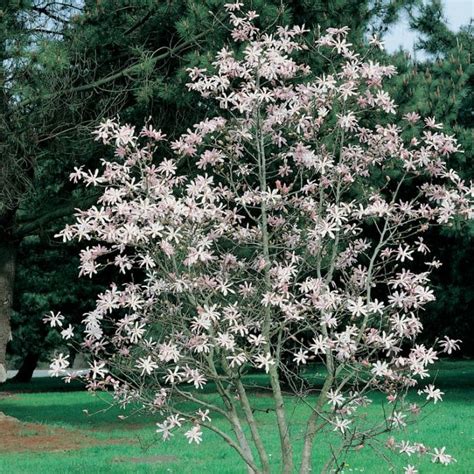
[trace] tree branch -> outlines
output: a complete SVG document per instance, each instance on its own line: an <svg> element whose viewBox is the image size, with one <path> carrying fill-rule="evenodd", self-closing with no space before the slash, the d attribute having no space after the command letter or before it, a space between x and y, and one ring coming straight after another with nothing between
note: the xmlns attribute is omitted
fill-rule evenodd
<svg viewBox="0 0 474 474"><path fill-rule="evenodd" d="M140 19L133 25L124 32L124 35L127 36L145 23L146 23L151 16L153 12L153 10L149 10L144 17Z"/></svg>
<svg viewBox="0 0 474 474"><path fill-rule="evenodd" d="M38 100L49 100L62 95L73 93L88 91L96 88L137 71L142 67L142 63L137 63L116 73L97 80L90 83L38 97L30 99L26 99L19 103L17 107L24 107ZM152 56L149 61L154 64L162 60L172 56L177 53L184 50L190 46L196 41L206 36L209 32L209 29L194 36L190 39L176 46L161 54L154 57Z"/></svg>
<svg viewBox="0 0 474 474"><path fill-rule="evenodd" d="M20 221L19 222L13 232L13 237L17 239L21 239L29 235L33 235L37 231L43 227L56 220L73 214L75 210L81 207L87 207L95 203L99 196L98 194L94 194L76 201L69 202L66 204L53 210L44 211L34 218L30 220Z"/></svg>

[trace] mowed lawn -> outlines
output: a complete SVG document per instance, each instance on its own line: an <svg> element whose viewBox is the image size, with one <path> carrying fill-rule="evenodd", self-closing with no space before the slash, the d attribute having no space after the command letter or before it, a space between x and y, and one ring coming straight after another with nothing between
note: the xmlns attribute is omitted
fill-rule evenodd
<svg viewBox="0 0 474 474"><path fill-rule="evenodd" d="M57 391L65 388L60 381L38 379L29 385L6 384L0 388L0 411L21 421L16 430L17 441L9 435L9 445L0 446L0 473L68 473L212 473L225 474L246 472L237 455L213 433L205 431L202 445L189 445L184 437L179 434L165 444L156 437L154 430L157 419L151 415L143 416L109 407L107 394L95 396L83 391ZM427 459L419 460L417 456L395 460L393 472L403 472L402 466L409 463L417 465L420 473L474 473L474 419L473 415L474 385L474 361L442 362L436 366L436 383L445 393L444 402L428 406L418 424L409 427L405 433L400 433L396 438L422 442L428 446L445 447L457 460L456 464L447 467L433 464ZM279 472L278 447L279 441L273 412L265 410L273 405L266 392L251 393L253 400L261 410L256 412L272 461L272 472ZM366 447L352 454L343 472L385 473L391 468L372 450ZM309 412L304 403L294 398L288 398L288 409L297 454L301 446L305 418ZM329 436L315 443L313 470L318 473L327 457ZM372 417L379 413L383 397L376 393L373 405L367 409L367 417ZM229 430L224 420L215 419L221 429ZM213 400L216 395L209 391L206 396ZM121 420L117 416L126 414L128 418ZM26 394L25 390L42 390ZM420 398L413 394L414 401Z"/></svg>

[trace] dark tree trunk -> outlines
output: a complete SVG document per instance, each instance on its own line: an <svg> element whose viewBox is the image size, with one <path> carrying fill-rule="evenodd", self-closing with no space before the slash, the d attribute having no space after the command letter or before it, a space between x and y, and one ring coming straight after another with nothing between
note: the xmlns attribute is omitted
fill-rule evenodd
<svg viewBox="0 0 474 474"><path fill-rule="evenodd" d="M15 267L16 245L9 241L2 239L0 234L0 384L6 380L6 350L8 342L11 336L10 321L12 309L14 280L15 274Z"/></svg>
<svg viewBox="0 0 474 474"><path fill-rule="evenodd" d="M16 375L11 379L16 382L27 383L31 382L34 370L36 369L39 359L39 354L31 352L28 352L23 361Z"/></svg>
<svg viewBox="0 0 474 474"><path fill-rule="evenodd" d="M12 226L15 219L15 208L18 201L14 198L15 203L13 206L11 196L16 194L10 183L12 164L12 157L8 149L8 137L11 129L8 117L9 107L9 99L5 81L6 76L4 68L5 62L6 43L7 39L2 32L0 39L0 154L1 158L0 189L0 287L0 383L5 382L7 374L6 370L6 348L11 335L10 322L13 300L13 290L15 271L16 246L11 237Z"/></svg>

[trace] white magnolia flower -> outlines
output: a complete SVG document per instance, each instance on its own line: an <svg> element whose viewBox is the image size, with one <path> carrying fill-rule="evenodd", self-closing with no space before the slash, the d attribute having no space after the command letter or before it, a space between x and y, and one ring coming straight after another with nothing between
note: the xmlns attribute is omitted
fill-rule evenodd
<svg viewBox="0 0 474 474"><path fill-rule="evenodd" d="M339 431L344 434L347 430L350 424L351 424L351 420L338 417L336 417L334 421L330 423L332 423L334 427L333 431Z"/></svg>
<svg viewBox="0 0 474 474"><path fill-rule="evenodd" d="M437 401L442 401L442 397L444 394L444 392L441 392L440 389L435 388L435 386L431 384L427 385L423 391L423 392L427 394L425 399L429 400L432 399L436 405Z"/></svg>
<svg viewBox="0 0 474 474"><path fill-rule="evenodd" d="M161 423L156 423L157 427L156 431L157 433L162 435L162 440L166 440L170 439L173 434L171 431L172 427L169 425L168 421L165 421Z"/></svg>
<svg viewBox="0 0 474 474"><path fill-rule="evenodd" d="M209 415L209 410L207 409L203 411L204 410L199 409L196 413L200 418L202 422L211 421L211 418L207 415Z"/></svg>
<svg viewBox="0 0 474 474"><path fill-rule="evenodd" d="M445 335L444 340L443 340L439 342L442 348L443 352L444 352L450 355L453 351L461 349L460 348L459 343L462 341L458 339L451 339L446 336Z"/></svg>
<svg viewBox="0 0 474 474"><path fill-rule="evenodd" d="M327 392L328 403L332 405L334 408L338 406L342 406L345 400L345 397L339 392L332 389Z"/></svg>
<svg viewBox="0 0 474 474"><path fill-rule="evenodd" d="M371 372L377 377L381 377L385 376L390 373L390 370L386 361L377 361L376 363L372 364L372 367Z"/></svg>
<svg viewBox="0 0 474 474"><path fill-rule="evenodd" d="M93 380L96 380L96 378L103 378L108 371L109 370L105 369L106 363L102 361L100 361L94 360L92 364L88 364L90 365L90 373Z"/></svg>
<svg viewBox="0 0 474 474"><path fill-rule="evenodd" d="M272 357L270 353L268 353L264 355L260 354L254 357L254 360L257 368L264 368L265 372L268 373L270 369L271 366L275 365L275 361Z"/></svg>
<svg viewBox="0 0 474 474"><path fill-rule="evenodd" d="M321 354L325 353L329 346L327 339L322 335L321 334L314 338L313 337L313 341L309 348L315 355L322 353Z"/></svg>
<svg viewBox="0 0 474 474"><path fill-rule="evenodd" d="M434 448L434 452L432 455L432 462L436 463L437 462L442 464L447 465L456 460L450 455L445 452L446 448L447 447L443 447L439 449L438 448Z"/></svg>
<svg viewBox="0 0 474 474"><path fill-rule="evenodd" d="M190 444L194 442L199 445L202 441L202 433L201 429L199 425L195 425L194 427L187 431L184 435L188 440Z"/></svg>
<svg viewBox="0 0 474 474"><path fill-rule="evenodd" d="M308 356L307 358L308 351L304 350L301 347L298 352L295 355L294 353L293 361L297 363L297 365L304 364L308 363L307 362Z"/></svg>
<svg viewBox="0 0 474 474"><path fill-rule="evenodd" d="M356 317L362 316L367 314L368 309L364 301L361 297L359 297L355 300L349 299L347 303L347 307L351 314Z"/></svg>
<svg viewBox="0 0 474 474"><path fill-rule="evenodd" d="M152 360L151 356L147 356L146 358L138 358L138 359L135 365L138 369L141 369L141 373L142 377L145 373L148 375L152 374L152 372L159 366Z"/></svg>
<svg viewBox="0 0 474 474"><path fill-rule="evenodd" d="M63 339L67 340L71 339L74 335L73 325L69 324L68 328L65 329L61 331L61 335Z"/></svg>
<svg viewBox="0 0 474 474"><path fill-rule="evenodd" d="M55 357L50 365L50 368L49 375L53 377L57 377L63 373L66 368L68 368L70 363L68 359L69 359L69 355L65 355L61 353L56 357Z"/></svg>
<svg viewBox="0 0 474 474"><path fill-rule="evenodd" d="M52 312L54 311L50 311L50 313L43 318L43 322L48 324L52 327L62 327L64 319L65 319L63 315L60 312L56 313Z"/></svg>

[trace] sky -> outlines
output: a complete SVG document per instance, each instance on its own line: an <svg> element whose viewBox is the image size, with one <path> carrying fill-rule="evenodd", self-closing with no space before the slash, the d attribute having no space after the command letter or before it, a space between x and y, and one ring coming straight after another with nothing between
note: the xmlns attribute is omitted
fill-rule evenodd
<svg viewBox="0 0 474 474"><path fill-rule="evenodd" d="M445 17L446 16L449 25L452 30L457 31L463 25L467 25L474 16L474 0L443 0ZM384 37L385 47L387 51L392 52L399 49L400 47L413 53L413 47L416 40L416 33L409 31L408 20L405 15L398 24L394 25Z"/></svg>

